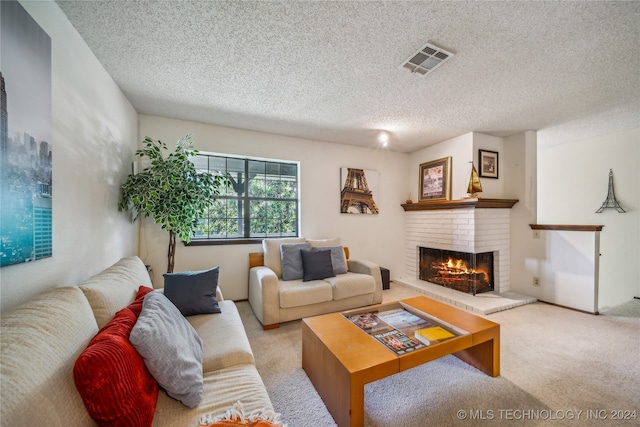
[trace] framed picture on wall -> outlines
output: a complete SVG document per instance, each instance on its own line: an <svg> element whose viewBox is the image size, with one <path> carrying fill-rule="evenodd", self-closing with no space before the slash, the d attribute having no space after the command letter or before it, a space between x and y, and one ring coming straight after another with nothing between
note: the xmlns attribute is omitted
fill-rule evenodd
<svg viewBox="0 0 640 427"><path fill-rule="evenodd" d="M367 170L356 168L352 168L342 167L341 172L341 213L350 214L379 214L379 210L375 200L378 200L379 176L379 172L372 170Z"/></svg>
<svg viewBox="0 0 640 427"><path fill-rule="evenodd" d="M498 152L491 151L479 149L479 173L480 177L484 177L489 178L498 179Z"/></svg>
<svg viewBox="0 0 640 427"><path fill-rule="evenodd" d="M451 200L451 157L444 158L420 164L419 170L419 201L438 200Z"/></svg>

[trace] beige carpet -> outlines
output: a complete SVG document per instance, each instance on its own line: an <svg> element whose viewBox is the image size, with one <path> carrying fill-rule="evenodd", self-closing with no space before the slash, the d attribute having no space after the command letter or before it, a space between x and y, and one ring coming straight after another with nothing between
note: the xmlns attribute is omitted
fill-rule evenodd
<svg viewBox="0 0 640 427"><path fill-rule="evenodd" d="M541 303L535 303L484 316L501 324L501 377L491 378L453 356L449 356L367 385L365 389L365 427L478 426L547 426L593 426L640 425L640 300L630 301L621 311L598 316L586 314ZM299 321L289 322L274 330L263 332L247 301L237 303L255 355L257 367L264 381L276 411L280 412L289 427L332 427L335 423L301 367L301 330ZM385 301L412 296L416 292L393 283L392 289L384 293ZM617 416L631 418L626 420L614 420Z"/></svg>

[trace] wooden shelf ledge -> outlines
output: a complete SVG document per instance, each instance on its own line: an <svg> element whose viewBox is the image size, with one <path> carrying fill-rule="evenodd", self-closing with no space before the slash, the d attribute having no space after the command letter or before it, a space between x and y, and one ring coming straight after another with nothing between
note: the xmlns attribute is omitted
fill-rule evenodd
<svg viewBox="0 0 640 427"><path fill-rule="evenodd" d="M570 225L548 224L529 224L532 230L548 230L571 231L590 231L594 232L597 231L601 231L604 225Z"/></svg>
<svg viewBox="0 0 640 427"><path fill-rule="evenodd" d="M426 201L413 203L401 204L405 211L435 210L442 209L498 209L511 208L520 200L516 199L475 198L465 198L467 199Z"/></svg>

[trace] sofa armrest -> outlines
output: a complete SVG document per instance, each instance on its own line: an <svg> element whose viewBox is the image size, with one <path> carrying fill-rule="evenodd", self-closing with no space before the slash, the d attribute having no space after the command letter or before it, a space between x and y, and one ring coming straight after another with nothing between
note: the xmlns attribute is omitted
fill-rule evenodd
<svg viewBox="0 0 640 427"><path fill-rule="evenodd" d="M274 271L264 266L250 268L249 293L249 302L256 316L266 330L271 327L276 327L279 323L279 301L278 278Z"/></svg>
<svg viewBox="0 0 640 427"><path fill-rule="evenodd" d="M370 261L366 260L349 259L347 260L348 266L348 270L351 272L370 275L374 278L375 282L374 303L378 303L382 302L382 294L383 286L380 268L378 265Z"/></svg>

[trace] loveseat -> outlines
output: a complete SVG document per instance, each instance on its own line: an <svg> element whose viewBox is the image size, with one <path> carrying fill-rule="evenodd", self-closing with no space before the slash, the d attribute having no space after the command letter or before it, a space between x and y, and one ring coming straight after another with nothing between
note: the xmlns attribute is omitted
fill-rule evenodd
<svg viewBox="0 0 640 427"><path fill-rule="evenodd" d="M343 247L339 238L325 239L286 238L284 239L266 239L262 240L263 252L250 253L249 303L254 313L265 329L277 328L280 323L312 316L375 304L382 302L382 280L379 265L367 260L349 259L348 248ZM322 256L324 251L324 263L329 258L333 273L324 270L325 274L307 276L303 256L312 257L316 253L320 253L318 257ZM313 259L308 264L315 268Z"/></svg>
<svg viewBox="0 0 640 427"><path fill-rule="evenodd" d="M134 299L141 291L150 292L151 282L145 266L138 257L125 258L79 285L53 288L25 303L1 315L1 384L0 419L3 426L91 426L96 424L90 416L74 380L74 365L99 329L110 323L116 314L135 303ZM273 408L261 378L256 370L253 353L234 301L223 300L221 292L217 292L221 313L192 315L185 317L202 340L202 398L195 407L189 408L159 387L152 426L198 426L202 416L208 415L210 419L223 414L239 401L247 413L259 412L272 413ZM103 425L141 425L136 422L123 424L117 418ZM116 375L102 379L109 384L123 380ZM158 289L140 300L146 302L149 295L162 293ZM124 408L132 403L125 401L117 404Z"/></svg>

